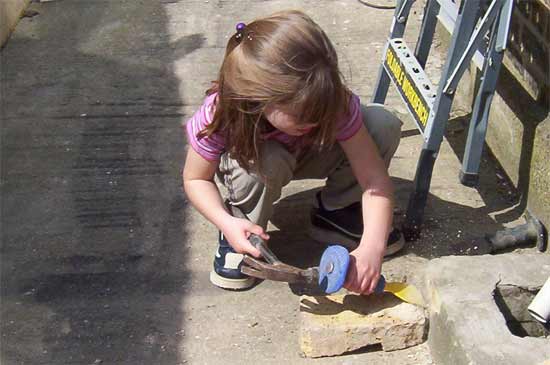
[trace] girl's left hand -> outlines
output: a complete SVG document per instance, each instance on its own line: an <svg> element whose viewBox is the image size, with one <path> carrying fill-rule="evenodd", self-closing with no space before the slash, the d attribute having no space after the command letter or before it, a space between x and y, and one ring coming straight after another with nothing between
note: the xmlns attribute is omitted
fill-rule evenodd
<svg viewBox="0 0 550 365"><path fill-rule="evenodd" d="M350 291L367 295L372 293L376 287L380 276L381 268L383 257L383 249L382 251L369 247L361 247L361 246L350 253L350 262L344 287Z"/></svg>

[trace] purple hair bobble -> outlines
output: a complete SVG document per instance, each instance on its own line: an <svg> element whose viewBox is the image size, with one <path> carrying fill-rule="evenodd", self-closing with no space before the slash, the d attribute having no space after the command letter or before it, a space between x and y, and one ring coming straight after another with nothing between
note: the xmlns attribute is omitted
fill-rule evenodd
<svg viewBox="0 0 550 365"><path fill-rule="evenodd" d="M235 41L236 39L237 43L240 43L243 37L243 33L246 26L246 24L241 22L238 22L236 26L236 30L237 32L235 36Z"/></svg>

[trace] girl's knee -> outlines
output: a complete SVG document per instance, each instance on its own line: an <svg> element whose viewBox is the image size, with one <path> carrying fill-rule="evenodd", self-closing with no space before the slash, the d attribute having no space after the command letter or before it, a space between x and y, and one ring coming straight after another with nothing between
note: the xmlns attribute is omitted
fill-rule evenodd
<svg viewBox="0 0 550 365"><path fill-rule="evenodd" d="M363 121L364 119L365 126L377 144L389 144L391 145L398 144L401 136L402 121L382 104L371 103L366 106L362 105Z"/></svg>
<svg viewBox="0 0 550 365"><path fill-rule="evenodd" d="M366 105L362 105L362 110L364 121L367 127L381 128L385 128L393 130L401 130L402 125L402 121L393 113L386 107L382 104L375 103L371 103Z"/></svg>

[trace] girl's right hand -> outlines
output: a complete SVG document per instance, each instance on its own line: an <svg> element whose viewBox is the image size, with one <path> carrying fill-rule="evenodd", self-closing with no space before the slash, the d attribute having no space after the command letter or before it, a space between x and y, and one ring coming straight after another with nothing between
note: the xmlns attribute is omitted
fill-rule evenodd
<svg viewBox="0 0 550 365"><path fill-rule="evenodd" d="M223 227L222 231L226 239L237 253L249 254L257 258L261 257L260 251L253 246L248 240L248 238L251 234L255 234L266 240L270 237L265 233L262 227L251 222L249 220L231 217L231 220Z"/></svg>

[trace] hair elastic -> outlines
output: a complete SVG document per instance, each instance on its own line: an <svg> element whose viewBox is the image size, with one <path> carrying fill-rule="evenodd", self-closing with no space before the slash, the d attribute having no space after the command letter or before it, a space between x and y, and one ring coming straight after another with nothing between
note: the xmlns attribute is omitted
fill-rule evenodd
<svg viewBox="0 0 550 365"><path fill-rule="evenodd" d="M246 26L246 24L241 22L238 22L236 26L236 30L237 32L235 36L235 40L239 43L240 43L243 37L243 33Z"/></svg>

